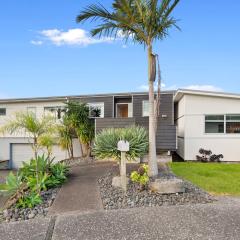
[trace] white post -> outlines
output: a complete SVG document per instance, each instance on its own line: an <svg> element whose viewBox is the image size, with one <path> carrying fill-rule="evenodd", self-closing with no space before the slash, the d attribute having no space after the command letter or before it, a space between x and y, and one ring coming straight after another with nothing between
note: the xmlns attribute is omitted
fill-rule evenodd
<svg viewBox="0 0 240 240"><path fill-rule="evenodd" d="M121 185L123 190L126 191L127 189L127 185L126 168L126 152L129 151L129 142L125 141L119 141L118 144L118 150L121 151L121 156L120 171Z"/></svg>
<svg viewBox="0 0 240 240"><path fill-rule="evenodd" d="M126 152L123 152L122 150L121 155L121 174L120 172L121 178L121 184L124 191L128 190L127 189L127 184L126 169Z"/></svg>

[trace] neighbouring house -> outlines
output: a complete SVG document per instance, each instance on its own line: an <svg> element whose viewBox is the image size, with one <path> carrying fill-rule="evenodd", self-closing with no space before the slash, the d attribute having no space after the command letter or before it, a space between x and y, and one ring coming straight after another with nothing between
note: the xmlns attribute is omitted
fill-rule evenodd
<svg viewBox="0 0 240 240"><path fill-rule="evenodd" d="M201 91L183 90L179 89L174 96L175 119L175 123L177 127L177 153L185 160L195 160L198 152L200 148L210 150L215 154L223 154L224 158L223 160L229 162L235 162L240 161L240 95L220 92L209 92Z"/></svg>
<svg viewBox="0 0 240 240"><path fill-rule="evenodd" d="M61 119L63 112L60 110L64 107L64 103L68 100L73 100L87 103L90 109L90 117L95 119L95 129L96 133L106 128L118 128L136 125L144 126L148 130L148 94L145 92L141 92L137 93L126 93L104 94L77 96L52 97L17 99L0 99L0 126L4 125L8 119L14 117L14 112L25 111L29 111L40 117L46 114L50 114L56 118L56 120ZM165 91L161 93L160 105L161 103L157 132L157 153L161 156L168 158L170 154L176 151L176 127L174 123L174 91ZM33 155L29 141L23 134L13 135L6 134L8 135L0 136L0 162L8 160L8 166L11 168L19 168L23 161L29 160ZM68 158L67 151L62 150L56 145L53 150L53 154L57 160ZM77 158L81 156L80 146L76 138L74 141L74 154Z"/></svg>

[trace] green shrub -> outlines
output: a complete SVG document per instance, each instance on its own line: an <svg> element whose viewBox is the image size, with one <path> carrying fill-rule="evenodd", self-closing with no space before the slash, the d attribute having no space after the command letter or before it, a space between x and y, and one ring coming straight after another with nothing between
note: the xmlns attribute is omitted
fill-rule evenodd
<svg viewBox="0 0 240 240"><path fill-rule="evenodd" d="M57 163L50 166L50 175L47 181L47 185L49 188L56 187L60 186L61 185L67 180L67 176L69 169L65 164L61 163Z"/></svg>
<svg viewBox="0 0 240 240"><path fill-rule="evenodd" d="M47 173L49 172L49 169L52 163L53 159L50 162L48 157L45 157L44 153L43 155L39 156L38 155L36 159L32 159L28 162L23 162L23 165L19 170L20 173L23 177L24 178L32 177L36 175L36 166L38 166L38 172Z"/></svg>
<svg viewBox="0 0 240 240"><path fill-rule="evenodd" d="M16 205L17 208L32 208L42 203L42 199L40 195L35 192L32 192L28 195L24 196L19 199Z"/></svg>
<svg viewBox="0 0 240 240"><path fill-rule="evenodd" d="M23 183L23 180L22 175L17 173L15 176L13 173L14 172L10 172L6 178L6 183L0 185L0 192L6 195L12 195L16 193Z"/></svg>
<svg viewBox="0 0 240 240"><path fill-rule="evenodd" d="M133 126L128 128L110 129L105 129L100 133L96 136L94 145L93 152L95 156L101 159L112 158L117 160L121 160L121 152L117 149L117 145L120 140L124 140L129 142L130 148L126 154L127 160L133 160L137 158L141 157L145 155L148 149L148 140L146 130L145 128L137 126Z"/></svg>
<svg viewBox="0 0 240 240"><path fill-rule="evenodd" d="M49 176L49 174L41 172L39 172L38 177L38 182L37 179L35 176L30 176L26 178L27 184L30 189L30 190L35 191L39 191L39 192L43 190L46 191L47 189L47 184Z"/></svg>
<svg viewBox="0 0 240 240"><path fill-rule="evenodd" d="M144 164L142 165L141 165L137 171L133 171L131 174L130 179L131 177L131 181L136 183L140 185L139 186L141 190L145 189L145 188L149 181L148 170L148 165Z"/></svg>

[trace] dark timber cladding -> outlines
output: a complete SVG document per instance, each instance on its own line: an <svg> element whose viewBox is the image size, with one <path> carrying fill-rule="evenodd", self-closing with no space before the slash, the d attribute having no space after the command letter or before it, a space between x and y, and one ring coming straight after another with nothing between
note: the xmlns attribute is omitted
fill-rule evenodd
<svg viewBox="0 0 240 240"><path fill-rule="evenodd" d="M104 102L104 118L96 119L96 132L98 132L105 128L115 128L128 127L132 125L144 126L148 131L149 117L143 117L143 101L148 99L148 93L134 94L134 93L130 95L128 94L125 95L129 102L130 96L133 104L133 116L129 118L113 118L114 114L115 108L114 106L116 102L116 96L112 95L108 97L108 96L93 98L86 98L85 102ZM173 92L164 92L161 94L160 111L160 115L158 119L158 127L156 136L157 140L157 151L168 150L176 151L176 127L174 124L174 115ZM123 95L121 98L125 97Z"/></svg>

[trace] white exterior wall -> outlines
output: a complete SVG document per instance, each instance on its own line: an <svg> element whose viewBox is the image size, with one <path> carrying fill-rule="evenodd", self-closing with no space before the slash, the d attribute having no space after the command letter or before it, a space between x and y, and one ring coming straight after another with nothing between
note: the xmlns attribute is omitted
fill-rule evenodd
<svg viewBox="0 0 240 240"><path fill-rule="evenodd" d="M181 145L179 145L178 153L184 152L184 160L196 160L196 156L200 148L209 149L215 154L224 154L224 161L234 162L235 161L240 161L240 134L219 134L205 133L205 115L210 114L214 114L218 115L225 114L240 114L240 99L229 98L219 97L201 96L195 95L184 95L185 105L179 103L180 112L184 110L184 115L183 119L184 125L184 143Z"/></svg>
<svg viewBox="0 0 240 240"><path fill-rule="evenodd" d="M185 96L183 96L183 97L178 103L176 120L175 120L177 127L177 151L178 155L182 157L184 160L185 156L185 146L184 142L185 132L185 117L184 119L185 113Z"/></svg>
<svg viewBox="0 0 240 240"><path fill-rule="evenodd" d="M35 102L17 103L13 103L1 104L0 102L0 108L6 108L6 116L0 116L0 127L7 123L9 119L14 119L16 111L17 112L21 112L28 111L26 110L30 107L36 107L36 115L39 119L40 118L44 116L44 108L47 107L64 106L64 103L59 101L52 101L48 102ZM24 134L17 134L11 135L7 133L3 135L5 136L0 136L1 137L25 137Z"/></svg>
<svg viewBox="0 0 240 240"><path fill-rule="evenodd" d="M30 102L20 103L22 102L16 103L0 103L0 108L6 108L6 116L0 116L0 127L4 126L10 119L14 119L16 111L17 112L22 112L26 111L30 107L36 107L36 115L39 119L40 118L44 116L44 109L45 107L49 107L64 106L64 103L60 101L44 101L40 102ZM29 143L29 139L26 137L24 133L20 134L14 134L12 135L8 133L7 133L3 135L1 133L0 138L0 161L3 160L10 160L10 144L13 143ZM78 157L82 156L80 145L77 139L73 139L74 157ZM67 155L67 150L66 152L66 157Z"/></svg>

